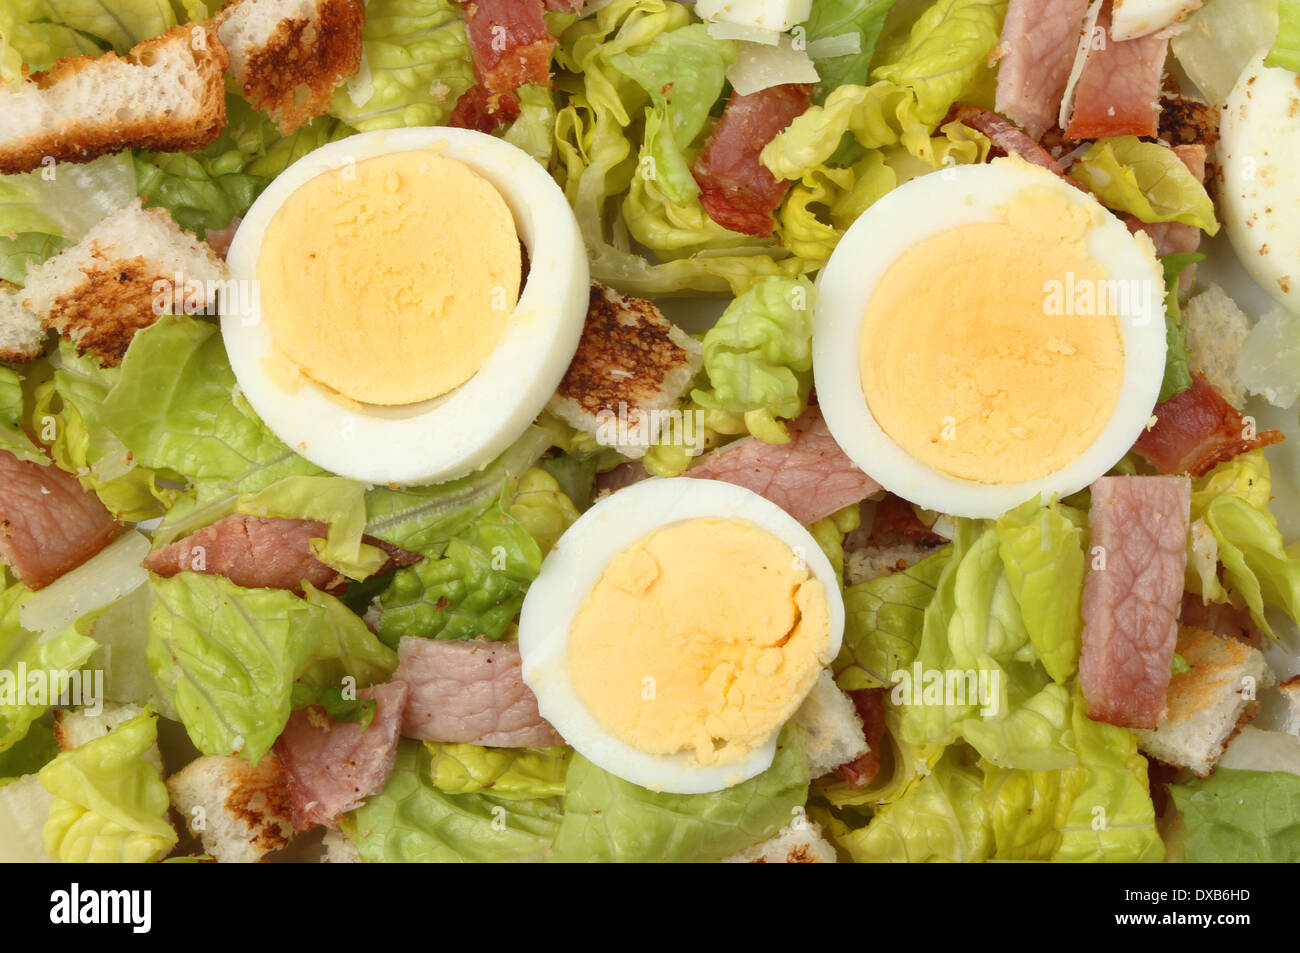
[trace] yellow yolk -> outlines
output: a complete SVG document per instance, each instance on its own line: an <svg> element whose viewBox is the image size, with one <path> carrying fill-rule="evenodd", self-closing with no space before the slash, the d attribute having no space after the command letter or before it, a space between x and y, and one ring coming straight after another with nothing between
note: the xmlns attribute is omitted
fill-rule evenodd
<svg viewBox="0 0 1300 953"><path fill-rule="evenodd" d="M472 377L498 343L519 294L522 258L514 220L503 198L490 183L463 163L425 151L407 151L376 157L314 177L294 192L272 219L266 231L257 267L263 310L277 347L302 374L356 402L385 405L409 404L446 394Z"/></svg>
<svg viewBox="0 0 1300 953"><path fill-rule="evenodd" d="M1085 238L1100 212L1071 204L1051 190L1035 187L1024 190L1005 210L1007 221L955 227L914 246L892 264L874 291L861 328L859 366L864 397L879 427L914 458L952 476L991 484L1023 482L1048 476L1074 460L1099 437L1116 408L1123 378L1124 354L1115 306L1130 289L1111 281L1086 251Z"/></svg>
<svg viewBox="0 0 1300 953"><path fill-rule="evenodd" d="M799 556L782 541L750 523L716 518L697 518L655 531L613 558L576 616L569 634L568 661L577 696L603 727L628 745L646 753L666 755L692 751L699 764L723 764L737 760L772 737L796 710L829 660L830 626L827 593Z"/></svg>

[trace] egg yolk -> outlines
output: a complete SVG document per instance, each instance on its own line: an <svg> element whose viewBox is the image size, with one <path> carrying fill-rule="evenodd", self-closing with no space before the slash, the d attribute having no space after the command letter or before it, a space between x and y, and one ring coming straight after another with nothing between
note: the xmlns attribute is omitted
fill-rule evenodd
<svg viewBox="0 0 1300 953"><path fill-rule="evenodd" d="M518 299L521 273L521 251L513 217L502 196L491 183L464 164L424 149L378 156L314 177L296 190L270 220L257 265L263 311L277 348L303 375L356 402L383 405L411 404L446 394L472 377L496 346Z"/></svg>
<svg viewBox="0 0 1300 953"><path fill-rule="evenodd" d="M665 755L689 752L699 764L726 764L740 759L772 737L794 713L829 660L830 628L827 593L797 553L779 539L745 521L698 517L654 531L612 559L573 620L568 641L568 663L577 696L606 731L641 752Z"/></svg>
<svg viewBox="0 0 1300 953"><path fill-rule="evenodd" d="M991 484L1023 482L1048 476L1076 459L1099 437L1117 406L1123 378L1124 350L1117 318L1126 297L1141 294L1136 282L1108 281L1106 272L1087 252L1084 239L1102 212L1070 203L1053 190L1037 187L1023 190L1005 210L1006 221L958 226L910 247L889 268L870 298L861 328L859 366L863 395L879 427L912 457L954 477Z"/></svg>

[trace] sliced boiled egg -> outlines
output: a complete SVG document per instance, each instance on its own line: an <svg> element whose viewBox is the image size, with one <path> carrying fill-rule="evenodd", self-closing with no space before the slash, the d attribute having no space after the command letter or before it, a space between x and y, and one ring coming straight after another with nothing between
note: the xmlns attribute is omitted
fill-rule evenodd
<svg viewBox="0 0 1300 953"><path fill-rule="evenodd" d="M241 391L272 431L297 452L327 470L365 482L404 485L448 481L483 466L514 442L541 411L566 371L581 335L589 293L587 258L575 218L560 188L533 158L503 140L467 129L414 127L361 134L314 150L284 171L255 202L234 237L227 259L237 292L223 297L222 333Z"/></svg>
<svg viewBox="0 0 1300 953"><path fill-rule="evenodd" d="M1037 495L1072 494L1108 471L1127 452L1148 421L1160 388L1166 350L1162 271L1148 237L1133 234L1092 197L1050 172L1016 159L999 159L988 165L958 167L912 180L875 203L848 229L819 278L813 338L817 398L832 434L851 459L887 489L927 509L957 516L992 518Z"/></svg>
<svg viewBox="0 0 1300 953"><path fill-rule="evenodd" d="M778 735L840 649L845 614L834 569L808 532L780 508L747 489L726 483L679 478L644 481L601 500L569 528L545 561L523 604L519 626L523 678L536 695L540 712L575 749L603 769L650 790L686 794L721 790L757 775L773 763Z"/></svg>
<svg viewBox="0 0 1300 953"><path fill-rule="evenodd" d="M1234 251L1246 270L1272 297L1292 312L1300 312L1300 224L1295 213L1300 204L1300 169L1295 158L1300 147L1300 76L1286 69L1263 66L1265 51L1261 51L1246 67L1224 105L1218 154L1224 178L1220 198L1223 216Z"/></svg>

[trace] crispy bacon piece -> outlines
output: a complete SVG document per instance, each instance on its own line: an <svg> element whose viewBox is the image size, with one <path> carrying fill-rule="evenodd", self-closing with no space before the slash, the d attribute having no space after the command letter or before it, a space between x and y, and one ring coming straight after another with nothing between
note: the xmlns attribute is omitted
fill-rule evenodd
<svg viewBox="0 0 1300 953"><path fill-rule="evenodd" d="M945 538L936 534L918 518L911 504L890 492L875 507L871 529L866 541L868 546L884 548L910 543L938 545L947 542Z"/></svg>
<svg viewBox="0 0 1300 953"><path fill-rule="evenodd" d="M1168 38L1153 34L1131 40L1117 41L1109 37L1112 4L1108 3L1101 9L1096 28L1105 31L1105 47L1095 41L1089 50L1077 85L1071 115L1065 130L1066 138L1076 141L1098 138L1131 135L1151 137L1157 134L1162 74L1168 48Z"/></svg>
<svg viewBox="0 0 1300 953"><path fill-rule="evenodd" d="M1064 176L1064 170L1058 161L1036 141L1021 131L1011 122L988 110L972 106L957 104L951 110L946 121L958 121L976 130L989 138L993 146L991 154L995 156L1014 154L1033 164L1040 166L1060 176Z"/></svg>
<svg viewBox="0 0 1300 953"><path fill-rule="evenodd" d="M552 12L561 13L576 13L581 11L586 0L545 0L546 9Z"/></svg>
<svg viewBox="0 0 1300 953"><path fill-rule="evenodd" d="M1191 388L1156 406L1153 412L1158 422L1138 438L1133 449L1162 473L1202 475L1218 464L1245 452L1281 442L1285 436L1277 429L1254 433L1239 412L1200 374L1195 374Z"/></svg>
<svg viewBox="0 0 1300 953"><path fill-rule="evenodd" d="M551 53L556 41L547 31L542 0L468 0L464 5L467 35L476 76L490 95L510 92L525 84L549 85L549 70Z"/></svg>
<svg viewBox="0 0 1300 953"><path fill-rule="evenodd" d="M770 236L774 229L773 213L784 198L790 186L789 181L778 181L759 160L762 149L810 106L813 87L803 84L786 84L768 88L747 96L733 93L691 170L702 191L701 201L708 215L717 223L730 230L760 237Z"/></svg>
<svg viewBox="0 0 1300 953"><path fill-rule="evenodd" d="M495 94L489 92L485 86L480 84L472 87L460 96L448 121L449 126L468 129L491 134L516 120L520 112L520 100L514 92Z"/></svg>
<svg viewBox="0 0 1300 953"><path fill-rule="evenodd" d="M884 700L887 688L878 688L848 692L862 721L869 749L867 753L837 768L835 773L853 789L860 789L869 785L879 771L881 749L886 729Z"/></svg>

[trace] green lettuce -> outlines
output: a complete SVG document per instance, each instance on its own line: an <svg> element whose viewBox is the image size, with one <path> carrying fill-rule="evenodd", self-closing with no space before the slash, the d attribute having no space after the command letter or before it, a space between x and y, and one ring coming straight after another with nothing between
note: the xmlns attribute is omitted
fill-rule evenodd
<svg viewBox="0 0 1300 953"><path fill-rule="evenodd" d="M947 749L939 745L914 747L902 738L899 713L887 706L885 712L886 730L884 735L879 769L870 783L863 788L854 788L833 774L814 780L813 790L831 805L838 808L872 807L897 801L908 792L919 777L929 773Z"/></svg>
<svg viewBox="0 0 1300 953"><path fill-rule="evenodd" d="M1167 348L1165 368L1158 400L1162 402L1190 388L1192 384L1186 335L1186 329L1181 320L1181 310L1179 300L1181 277L1186 268L1205 258L1200 254L1177 254L1161 258L1166 290L1165 305L1166 335Z"/></svg>
<svg viewBox="0 0 1300 953"><path fill-rule="evenodd" d="M1038 658L1054 681L1064 684L1077 669L1082 627L1081 601L1085 570L1086 535L1081 512L1056 503L1043 507L1035 499L1003 515L995 522L1000 558Z"/></svg>
<svg viewBox="0 0 1300 953"><path fill-rule="evenodd" d="M60 755L40 770L39 781L54 797L43 833L47 853L63 862L152 862L158 860L179 840L168 819L169 795L158 768L143 757L157 742L157 716L148 711L102 736Z"/></svg>
<svg viewBox="0 0 1300 953"><path fill-rule="evenodd" d="M170 578L151 577L154 603L151 615L147 656L160 690L179 715L196 747L205 754L238 755L255 764L273 745L290 715L292 689L296 674L320 646L322 611L287 591L266 589L245 590L218 576L182 573Z"/></svg>
<svg viewBox="0 0 1300 953"><path fill-rule="evenodd" d="M399 570L379 599L381 613L377 628L379 638L394 646L405 635L447 639L500 638L518 614L529 584L539 574L542 557L541 549L523 526L498 503L448 541L440 558L428 558L414 566Z"/></svg>
<svg viewBox="0 0 1300 953"><path fill-rule="evenodd" d="M553 846L556 858L563 861L630 862L714 862L769 838L802 818L810 781L802 731L792 723L783 730L772 766L752 779L714 793L690 795L654 793L603 771L576 753L567 773L563 818Z"/></svg>
<svg viewBox="0 0 1300 953"><path fill-rule="evenodd" d="M363 859L372 862L491 862L543 859L560 826L561 810L559 798L522 799L497 797L479 793L448 794L434 783L431 752L422 744L407 740L400 743L394 768L382 793L370 798L350 816L349 833Z"/></svg>
<svg viewBox="0 0 1300 953"><path fill-rule="evenodd" d="M488 793L495 797L509 800L560 797L565 794L565 779L573 751L567 747L539 748L491 748L468 744L425 742L431 756L430 776L434 786L449 794Z"/></svg>
<svg viewBox="0 0 1300 953"><path fill-rule="evenodd" d="M1278 0L1279 26L1277 37L1265 60L1265 65L1271 67L1279 67L1300 73L1300 0Z"/></svg>
<svg viewBox="0 0 1300 953"><path fill-rule="evenodd" d="M42 722L37 722L32 725L23 738L7 749L0 752L0 787L22 776L35 773L52 760L60 751L54 737L53 730Z"/></svg>
<svg viewBox="0 0 1300 953"><path fill-rule="evenodd" d="M848 587L844 595L846 623L841 652L833 664L837 684L845 691L873 688L891 683L895 672L909 667L915 659L921 640L925 610L934 596L939 579L951 561L952 549L946 547L900 572L888 574Z"/></svg>
<svg viewBox="0 0 1300 953"><path fill-rule="evenodd" d="M994 858L1000 860L1048 861L1057 852L1063 841L1061 830L1068 820L1070 810L1087 779L1086 771L1081 769L1037 771L1001 768L985 764L985 800L988 805L994 842Z"/></svg>
<svg viewBox="0 0 1300 953"><path fill-rule="evenodd" d="M1287 772L1220 769L1210 777L1169 786L1186 829L1185 858L1188 862L1259 862L1300 863L1300 776Z"/></svg>
<svg viewBox="0 0 1300 953"><path fill-rule="evenodd" d="M307 584L304 589L307 603L321 609L320 637L306 666L295 673L299 683L326 689L337 689L347 679L351 680L350 688L364 688L388 680L397 667L399 659L393 650L379 641L362 620L338 599Z"/></svg>
<svg viewBox="0 0 1300 953"><path fill-rule="evenodd" d="M821 39L857 33L860 39L858 52L829 57L816 57L815 62L820 79L814 99L820 104L831 91L843 85L866 85L868 78L870 63L887 16L895 5L896 0L818 0L812 7L810 17L803 25L808 43Z"/></svg>
<svg viewBox="0 0 1300 953"><path fill-rule="evenodd" d="M176 14L169 0L124 0L110 4L97 0L40 0L44 10L44 18L69 28L105 41L119 54L124 53L137 43L155 36L177 24Z"/></svg>
<svg viewBox="0 0 1300 953"><path fill-rule="evenodd" d="M528 470L519 481L509 509L510 514L536 542L543 555L549 553L561 536L578 518L579 514L573 502L562 490L558 481L544 469L535 467Z"/></svg>
<svg viewBox="0 0 1300 953"><path fill-rule="evenodd" d="M49 459L31 439L24 429L25 406L24 379L16 369L0 365L0 450L8 451L21 460L36 463L43 466L49 464Z"/></svg>
<svg viewBox="0 0 1300 953"><path fill-rule="evenodd" d="M1090 190L1108 207L1131 214L1143 222L1180 222L1216 235L1220 227L1215 214L1213 202L1205 188L1171 148L1142 140L1132 135L1097 140L1070 169L1069 175Z"/></svg>
<svg viewBox="0 0 1300 953"><path fill-rule="evenodd" d="M745 414L749 432L771 443L788 443L789 434L777 418L795 418L804 410L811 385L813 286L807 280L769 277L760 279L754 286L733 301L704 338L704 365L711 389L694 391L691 398L703 407Z"/></svg>
<svg viewBox="0 0 1300 953"><path fill-rule="evenodd" d="M33 73L45 71L59 58L86 55L97 55L102 51L94 40L68 26L50 21L44 0L9 0L0 10L0 83L17 83L21 78L24 64Z"/></svg>
<svg viewBox="0 0 1300 953"><path fill-rule="evenodd" d="M464 21L457 5L449 0L372 0L367 7L362 35L363 59L359 73L335 92L329 113L359 131L415 126L440 126L447 122L461 94L476 84Z"/></svg>
<svg viewBox="0 0 1300 953"><path fill-rule="evenodd" d="M549 168L555 149L555 128L556 112L554 95L550 89L534 84L525 84L516 91L520 101L520 114L503 135L504 139L531 155L544 167Z"/></svg>
<svg viewBox="0 0 1300 953"><path fill-rule="evenodd" d="M1078 762L1072 747L1071 704L1069 692L1062 685L1051 683L1001 718L970 718L958 723L957 730L991 764L998 767L1006 766L1037 771L1048 771L1070 767Z"/></svg>
<svg viewBox="0 0 1300 953"><path fill-rule="evenodd" d="M352 692L339 688L315 686L300 682L294 684L291 693L291 709L295 711L311 707L322 708L325 718L332 722L357 723L364 732L371 723L377 706L373 699L367 700L360 699Z"/></svg>

